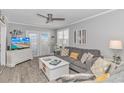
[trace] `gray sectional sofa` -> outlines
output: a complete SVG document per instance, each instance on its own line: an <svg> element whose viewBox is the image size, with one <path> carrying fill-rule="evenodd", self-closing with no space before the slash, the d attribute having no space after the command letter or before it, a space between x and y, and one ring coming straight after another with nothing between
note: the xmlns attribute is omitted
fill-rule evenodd
<svg viewBox="0 0 124 93"><path fill-rule="evenodd" d="M90 69L93 64L97 59L98 57L102 57L100 51L101 50L93 49L84 49L72 47L67 47L65 48L69 49L69 56L71 52L75 52L79 53L79 55L78 60L75 60L71 58L68 56L55 55L58 57L69 62L70 64L70 69L71 69L79 73L92 73L90 70ZM84 53L88 53L89 52L95 56L91 59L93 60L89 60L89 62L82 63L80 60L81 60L82 56Z"/></svg>

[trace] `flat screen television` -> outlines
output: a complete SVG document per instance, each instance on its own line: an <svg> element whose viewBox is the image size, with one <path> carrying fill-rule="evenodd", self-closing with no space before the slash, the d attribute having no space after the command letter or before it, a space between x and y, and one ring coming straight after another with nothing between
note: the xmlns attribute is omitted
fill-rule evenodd
<svg viewBox="0 0 124 93"><path fill-rule="evenodd" d="M13 50L18 49L29 48L30 46L30 38L28 37L22 37L24 38L20 37L12 37L11 40L11 49Z"/></svg>

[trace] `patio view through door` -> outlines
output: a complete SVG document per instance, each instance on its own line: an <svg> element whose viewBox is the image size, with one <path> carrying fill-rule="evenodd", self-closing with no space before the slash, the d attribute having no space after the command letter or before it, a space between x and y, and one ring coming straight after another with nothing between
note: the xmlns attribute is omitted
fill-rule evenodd
<svg viewBox="0 0 124 93"><path fill-rule="evenodd" d="M33 31L27 31L26 36L28 36L30 38L30 42L33 54L34 57L42 56L47 55L49 55L50 51L49 40L49 33L44 31L45 32Z"/></svg>

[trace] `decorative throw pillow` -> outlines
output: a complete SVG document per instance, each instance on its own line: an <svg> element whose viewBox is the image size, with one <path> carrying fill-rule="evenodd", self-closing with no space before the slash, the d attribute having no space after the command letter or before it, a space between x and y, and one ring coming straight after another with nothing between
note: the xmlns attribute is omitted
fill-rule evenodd
<svg viewBox="0 0 124 93"><path fill-rule="evenodd" d="M70 55L70 57L77 60L79 55L79 53L73 52L71 52Z"/></svg>
<svg viewBox="0 0 124 93"><path fill-rule="evenodd" d="M61 56L68 56L69 54L69 49L65 48L61 50Z"/></svg>
<svg viewBox="0 0 124 93"><path fill-rule="evenodd" d="M84 63L86 62L88 57L88 53L84 53L81 59L81 62Z"/></svg>
<svg viewBox="0 0 124 93"><path fill-rule="evenodd" d="M91 60L92 59L94 55L88 52L88 56L87 60Z"/></svg>
<svg viewBox="0 0 124 93"><path fill-rule="evenodd" d="M110 62L108 62L101 58L98 58L95 62L91 68L92 73L97 77L103 75L105 73L108 68L110 64Z"/></svg>

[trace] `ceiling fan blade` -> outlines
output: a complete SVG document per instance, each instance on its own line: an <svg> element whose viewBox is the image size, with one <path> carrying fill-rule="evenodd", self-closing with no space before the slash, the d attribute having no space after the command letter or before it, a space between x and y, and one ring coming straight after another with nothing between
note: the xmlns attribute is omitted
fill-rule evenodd
<svg viewBox="0 0 124 93"><path fill-rule="evenodd" d="M40 14L36 14L39 16L45 18L49 18L45 16Z"/></svg>
<svg viewBox="0 0 124 93"><path fill-rule="evenodd" d="M64 18L52 18L52 20L58 20L62 21L66 19Z"/></svg>

